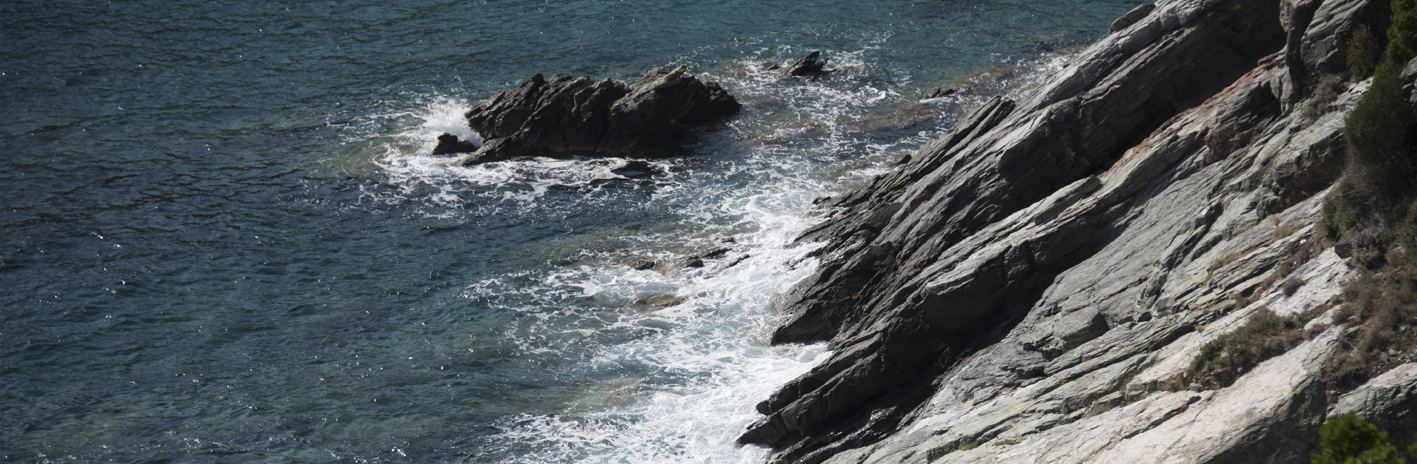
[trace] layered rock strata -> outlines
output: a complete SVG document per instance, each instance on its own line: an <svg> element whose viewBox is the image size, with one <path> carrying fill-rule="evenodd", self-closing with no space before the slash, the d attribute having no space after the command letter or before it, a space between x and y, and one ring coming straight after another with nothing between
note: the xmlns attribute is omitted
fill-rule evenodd
<svg viewBox="0 0 1417 464"><path fill-rule="evenodd" d="M704 83L687 74L687 65L673 69L656 68L634 83L627 84L609 79L597 81L584 77L554 76L549 80L538 74L515 89L502 92L472 108L466 115L470 126L487 141L471 155L460 158L455 164L468 165L523 157L618 156L655 156L670 152L679 146L690 127L706 124L738 111L741 105L715 82Z"/></svg>
<svg viewBox="0 0 1417 464"><path fill-rule="evenodd" d="M1342 120L1367 88L1367 82L1338 81L1329 92L1308 91L1331 66L1332 54L1308 52L1371 21L1361 0L1170 0L1129 16L1115 32L1080 53L1065 70L1028 95L993 98L962 118L950 131L863 188L823 203L829 219L803 235L802 242L820 242L817 271L775 302L784 319L771 335L772 343L831 341L833 356L757 405L764 417L750 426L739 441L773 446L775 462L1302 462L1319 439L1314 430L1328 414L1347 408L1382 421L1408 402L1417 368L1393 373L1357 400L1324 390L1320 376L1344 329L1321 316L1307 342L1243 375L1234 385L1217 391L1166 391L1161 387L1186 369L1201 346L1265 310L1284 315L1320 310L1357 271L1319 240L1323 198L1340 175L1346 157Z"/></svg>

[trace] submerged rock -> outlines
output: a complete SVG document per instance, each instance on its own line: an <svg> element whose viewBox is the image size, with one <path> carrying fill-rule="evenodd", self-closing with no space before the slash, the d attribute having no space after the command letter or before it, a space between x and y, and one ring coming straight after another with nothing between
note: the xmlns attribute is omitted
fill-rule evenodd
<svg viewBox="0 0 1417 464"><path fill-rule="evenodd" d="M705 124L737 112L741 105L715 82L706 83L686 74L688 66L673 69L656 68L634 83L628 84L607 79L595 82L587 77L554 76L549 80L538 74L515 89L502 92L472 108L466 115L470 126L487 140L476 152L455 162L464 166L528 156L540 156L561 158L573 156L611 157L664 155L678 147L691 127Z"/></svg>

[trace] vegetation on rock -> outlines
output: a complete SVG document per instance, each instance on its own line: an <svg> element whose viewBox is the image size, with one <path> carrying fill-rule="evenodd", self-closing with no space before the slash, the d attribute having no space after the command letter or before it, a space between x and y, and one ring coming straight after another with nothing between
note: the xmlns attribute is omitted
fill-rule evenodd
<svg viewBox="0 0 1417 464"><path fill-rule="evenodd" d="M1347 176L1352 182L1352 194L1359 198L1369 212L1379 214L1389 222L1400 223L1409 215L1406 206L1417 193L1417 160L1413 150L1417 145L1417 114L1410 106L1399 75L1407 62L1417 55L1417 0L1393 0L1392 24L1388 32L1388 47L1383 61L1377 65L1371 86L1345 121L1345 136L1350 146L1351 160Z"/></svg>
<svg viewBox="0 0 1417 464"><path fill-rule="evenodd" d="M1355 29L1346 51L1347 64L1355 77L1362 78L1372 76L1382 56L1382 45L1366 24Z"/></svg>
<svg viewBox="0 0 1417 464"><path fill-rule="evenodd" d="M1385 463L1401 464L1405 461L1397 456L1397 448L1388 442L1388 434L1350 412L1346 414L1330 418L1319 430L1322 440L1319 453L1312 455L1310 462L1314 464L1337 464L1358 463L1387 464ZM1408 448L1412 454L1417 454L1417 444Z"/></svg>
<svg viewBox="0 0 1417 464"><path fill-rule="evenodd" d="M1263 361L1286 352L1301 343L1306 337L1303 330L1307 317L1282 317L1265 308L1253 316L1242 326L1234 331L1223 334L1203 345L1187 370L1168 382L1167 388L1174 391L1193 386L1205 389L1223 388L1232 384L1241 376Z"/></svg>
<svg viewBox="0 0 1417 464"><path fill-rule="evenodd" d="M1328 383L1335 389L1351 388L1401 362L1396 357L1417 345L1417 332L1406 329L1417 322L1417 118L1398 74L1417 53L1417 0L1392 0L1392 23L1387 32L1388 46L1374 72L1372 84L1346 120L1344 133L1350 148L1350 163L1340 186L1324 205L1325 234L1338 242L1338 251L1365 269L1365 275L1346 284L1341 299L1343 306L1333 320L1359 329L1344 336L1351 349L1333 359L1327 370ZM1352 63L1356 56L1350 53L1350 65L1358 76L1364 70ZM1356 32L1350 50L1363 40Z"/></svg>

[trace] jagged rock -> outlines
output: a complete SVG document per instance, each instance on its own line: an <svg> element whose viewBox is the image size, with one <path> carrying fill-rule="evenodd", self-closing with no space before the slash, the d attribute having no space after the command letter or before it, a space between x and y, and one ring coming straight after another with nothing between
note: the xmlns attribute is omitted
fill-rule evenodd
<svg viewBox="0 0 1417 464"><path fill-rule="evenodd" d="M936 88L936 89L920 99L926 100L944 97L947 96L952 95L958 92L958 90L954 88Z"/></svg>
<svg viewBox="0 0 1417 464"><path fill-rule="evenodd" d="M1156 6L1154 3L1147 3L1136 7L1114 21L1109 28L1109 33L1114 33L1122 30L1138 22L1152 12Z"/></svg>
<svg viewBox="0 0 1417 464"><path fill-rule="evenodd" d="M742 255L739 255L725 261L716 266L705 274L706 276L711 277L719 274L728 269L734 267L752 256L745 254Z"/></svg>
<svg viewBox="0 0 1417 464"><path fill-rule="evenodd" d="M659 262L654 266L654 270L665 276L672 276L687 268L695 268L704 266L702 259L694 257L681 257L673 259Z"/></svg>
<svg viewBox="0 0 1417 464"><path fill-rule="evenodd" d="M783 75L797 77L813 77L820 76L828 72L824 68L827 62L826 58L819 61L821 51L813 51L804 57L787 66L780 69L779 72Z"/></svg>
<svg viewBox="0 0 1417 464"><path fill-rule="evenodd" d="M891 172L819 206L830 219L804 232L799 241L827 242L815 251L817 270L774 302L785 320L772 334L772 343L830 340L836 348L830 359L785 386L758 406L763 416L739 440L774 446L773 462L1071 462L1108 461L1243 462L1310 448L1325 406L1320 379L1323 360L1336 349L1337 328L1242 378L1234 386L1212 393L1157 393L1202 345L1264 308L1292 315L1322 306L1355 271L1330 251L1312 251L1324 197L1343 170L1343 120L1368 84L1342 84L1339 98L1316 115L1293 110L1311 98L1292 88L1301 40L1319 4L1254 0L1178 0L1167 2L1083 52L1024 101L990 100ZM950 453L962 443L983 443L1000 437L1020 444ZM1085 453L1069 443L1087 437Z"/></svg>
<svg viewBox="0 0 1417 464"><path fill-rule="evenodd" d="M465 141L450 133L444 133L437 137L438 142L432 152L433 155L451 154L460 153L470 153L476 151L478 147L470 141Z"/></svg>
<svg viewBox="0 0 1417 464"><path fill-rule="evenodd" d="M567 157L572 156L647 156L662 155L678 147L689 127L704 124L736 112L741 105L716 83L704 83L686 73L687 65L672 69L656 68L634 83L626 84L610 80L594 81L586 77L553 76L549 81L539 74L515 89L503 92L471 109L466 115L469 125L487 141L475 152L455 163L464 166L525 156Z"/></svg>
<svg viewBox="0 0 1417 464"><path fill-rule="evenodd" d="M730 247L708 247L691 253L685 256L686 258L693 259L702 259L715 258L723 255L732 250Z"/></svg>

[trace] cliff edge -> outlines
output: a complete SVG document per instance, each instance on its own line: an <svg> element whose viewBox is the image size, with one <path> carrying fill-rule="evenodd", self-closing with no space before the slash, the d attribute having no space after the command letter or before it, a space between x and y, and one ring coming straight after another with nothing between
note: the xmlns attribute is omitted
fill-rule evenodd
<svg viewBox="0 0 1417 464"><path fill-rule="evenodd" d="M926 145L892 172L823 204L828 220L802 235L801 242L821 242L818 270L775 302L784 319L771 335L772 343L831 341L833 356L757 405L762 416L739 441L772 446L774 462L893 463L926 462L1305 462L1318 443L1317 427L1330 415L1354 410L1393 433L1401 447L1411 440L1417 369L1406 363L1353 390L1334 391L1323 379L1326 367L1345 346L1339 292L1360 271L1325 239L1323 212L1348 161L1343 122L1372 82L1349 73L1344 49L1358 29L1385 31L1389 7L1383 0L1164 0L1119 19L1110 35L1087 48L1042 86L1015 99L997 96L965 116L944 136ZM1254 368L1196 376L1196 356L1256 320L1275 321L1296 334ZM1417 360L1413 353L1393 351L1391 364Z"/></svg>

